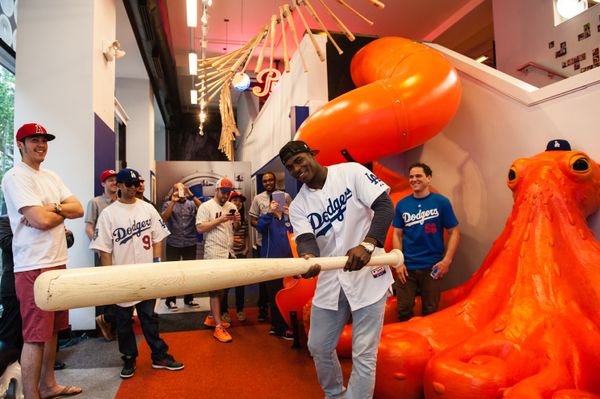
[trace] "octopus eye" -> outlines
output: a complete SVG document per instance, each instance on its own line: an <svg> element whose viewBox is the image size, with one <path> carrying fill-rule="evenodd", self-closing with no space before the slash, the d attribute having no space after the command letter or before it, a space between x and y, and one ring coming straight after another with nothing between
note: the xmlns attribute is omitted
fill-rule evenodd
<svg viewBox="0 0 600 399"><path fill-rule="evenodd" d="M571 167L575 172L582 173L586 172L590 170L590 165L589 161L586 157L582 156L578 156L571 160Z"/></svg>
<svg viewBox="0 0 600 399"><path fill-rule="evenodd" d="M509 182L510 182L514 181L517 177L517 175L516 171L514 167L513 167L509 170L508 177Z"/></svg>

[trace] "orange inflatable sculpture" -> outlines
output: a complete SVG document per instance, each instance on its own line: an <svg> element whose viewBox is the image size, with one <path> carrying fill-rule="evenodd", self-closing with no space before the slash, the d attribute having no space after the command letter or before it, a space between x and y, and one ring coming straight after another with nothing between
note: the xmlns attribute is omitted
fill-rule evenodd
<svg viewBox="0 0 600 399"><path fill-rule="evenodd" d="M467 283L456 289L458 301L453 305L433 315L384 326L379 352L375 393L376 398L445 398L453 399L512 398L600 398L600 245L587 225L586 218L600 207L600 166L585 154L577 151L547 151L530 158L515 161L509 172L508 185L514 193L514 207L504 229L480 268Z"/></svg>
<svg viewBox="0 0 600 399"><path fill-rule="evenodd" d="M461 87L456 70L440 53L424 45L403 38L391 37L373 41L357 52L351 63L351 76L358 88L342 95L331 101L307 118L296 133L296 139L306 141L312 148L320 150L317 158L321 164L328 165L345 162L344 149L355 162L368 163L387 155L396 154L420 145L441 131L453 117L460 103Z"/></svg>

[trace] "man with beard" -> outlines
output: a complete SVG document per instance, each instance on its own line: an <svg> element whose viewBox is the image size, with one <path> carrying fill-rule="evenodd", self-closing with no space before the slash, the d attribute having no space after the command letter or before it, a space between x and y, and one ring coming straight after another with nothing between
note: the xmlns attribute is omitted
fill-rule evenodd
<svg viewBox="0 0 600 399"><path fill-rule="evenodd" d="M198 232L203 234L205 243L204 259L222 259L235 258L233 247L234 230L239 229L241 218L236 206L227 200L233 188L233 184L228 178L220 178L215 185L215 197L200 205L196 218L196 227ZM211 313L206 318L204 322L206 326L215 328L213 336L219 341L225 343L231 342L232 338L226 329L230 326L230 323L221 320L220 302L224 294L223 290L209 291L209 300Z"/></svg>

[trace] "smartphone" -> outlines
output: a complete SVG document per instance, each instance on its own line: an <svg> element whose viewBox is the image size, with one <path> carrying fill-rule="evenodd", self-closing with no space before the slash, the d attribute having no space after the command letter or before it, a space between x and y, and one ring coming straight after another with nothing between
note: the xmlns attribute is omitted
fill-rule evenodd
<svg viewBox="0 0 600 399"><path fill-rule="evenodd" d="M432 278L436 278L439 272L439 268L438 266L434 266L431 271L430 275Z"/></svg>
<svg viewBox="0 0 600 399"><path fill-rule="evenodd" d="M281 191L274 191L272 194L272 200L277 202L279 204L278 205L276 210L280 212L284 212L286 202L285 193Z"/></svg>
<svg viewBox="0 0 600 399"><path fill-rule="evenodd" d="M179 198L184 198L184 191L183 187L179 187L178 190L178 194Z"/></svg>
<svg viewBox="0 0 600 399"><path fill-rule="evenodd" d="M236 210L234 209L230 209L229 211L229 215L234 215L236 212Z"/></svg>

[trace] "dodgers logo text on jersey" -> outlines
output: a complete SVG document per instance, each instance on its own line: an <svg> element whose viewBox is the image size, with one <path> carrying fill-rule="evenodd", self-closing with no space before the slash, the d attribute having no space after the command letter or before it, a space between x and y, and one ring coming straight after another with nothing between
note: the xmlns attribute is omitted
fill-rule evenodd
<svg viewBox="0 0 600 399"><path fill-rule="evenodd" d="M413 214L406 212L402 214L403 219L406 226L411 226L417 224L423 225L424 222L429 219L435 218L439 216L439 212L437 208L433 208L425 211L421 210L417 213Z"/></svg>
<svg viewBox="0 0 600 399"><path fill-rule="evenodd" d="M348 187L346 191L337 198L333 199L329 198L327 201L327 208L321 213L311 213L308 215L308 219L317 237L325 235L332 226L334 221L338 220L341 221L344 219L344 215L347 208L348 199L352 197L352 192Z"/></svg>
<svg viewBox="0 0 600 399"><path fill-rule="evenodd" d="M375 174L368 172L370 173L365 173L365 175L372 184L381 186L381 181Z"/></svg>
<svg viewBox="0 0 600 399"><path fill-rule="evenodd" d="M151 228L151 219L147 219L139 222L134 221L130 227L125 228L119 227L114 230L112 234L114 239L116 243L123 244L127 243L129 240L135 236L140 237L142 232Z"/></svg>

